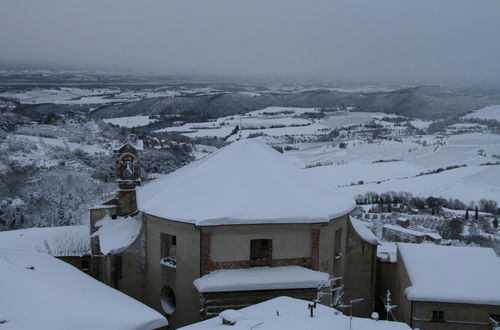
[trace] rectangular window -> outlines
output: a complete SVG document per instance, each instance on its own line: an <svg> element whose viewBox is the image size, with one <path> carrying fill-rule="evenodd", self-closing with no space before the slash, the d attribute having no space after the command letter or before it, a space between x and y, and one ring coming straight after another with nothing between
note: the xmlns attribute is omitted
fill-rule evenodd
<svg viewBox="0 0 500 330"><path fill-rule="evenodd" d="M80 267L82 271L87 272L89 271L89 261L87 260L82 260L81 263L81 267Z"/></svg>
<svg viewBox="0 0 500 330"><path fill-rule="evenodd" d="M251 240L250 245L250 263L251 267L266 266L270 266L272 259L272 239L258 239L256 240Z"/></svg>
<svg viewBox="0 0 500 330"><path fill-rule="evenodd" d="M335 231L334 251L334 259L335 261L340 259L342 256L342 228L340 228Z"/></svg>
<svg viewBox="0 0 500 330"><path fill-rule="evenodd" d="M444 311L432 311L432 321L437 322L444 322L445 320L444 315Z"/></svg>
<svg viewBox="0 0 500 330"><path fill-rule="evenodd" d="M176 267L176 258L177 258L176 254L177 244L176 236L162 233L160 238L161 242L161 263L166 266L174 268Z"/></svg>

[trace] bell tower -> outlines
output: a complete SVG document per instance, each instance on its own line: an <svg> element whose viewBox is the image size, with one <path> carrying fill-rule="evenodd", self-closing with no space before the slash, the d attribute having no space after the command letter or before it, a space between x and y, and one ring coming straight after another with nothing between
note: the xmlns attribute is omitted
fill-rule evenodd
<svg viewBox="0 0 500 330"><path fill-rule="evenodd" d="M129 215L135 213L137 210L136 186L141 186L140 171L140 166L137 149L132 144L127 142L119 148L115 150L115 165L117 189L116 197L117 201L117 215L120 216Z"/></svg>

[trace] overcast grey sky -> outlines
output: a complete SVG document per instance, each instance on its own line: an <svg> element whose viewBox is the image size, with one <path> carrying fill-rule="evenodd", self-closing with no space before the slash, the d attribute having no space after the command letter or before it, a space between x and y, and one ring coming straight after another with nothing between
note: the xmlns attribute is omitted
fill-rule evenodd
<svg viewBox="0 0 500 330"><path fill-rule="evenodd" d="M43 65L128 71L140 70L164 74L209 74L283 78L292 77L320 78L359 81L442 82L500 82L500 1L492 0L244 0L0 0L0 64Z"/></svg>

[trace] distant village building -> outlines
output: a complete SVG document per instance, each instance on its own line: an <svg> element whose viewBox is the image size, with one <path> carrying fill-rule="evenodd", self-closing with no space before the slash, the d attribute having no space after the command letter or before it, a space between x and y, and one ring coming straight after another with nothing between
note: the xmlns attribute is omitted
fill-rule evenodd
<svg viewBox="0 0 500 330"><path fill-rule="evenodd" d="M404 217L398 217L396 221L396 224L404 228L408 228L410 224L410 220L408 218Z"/></svg>
<svg viewBox="0 0 500 330"><path fill-rule="evenodd" d="M92 252L92 272L96 278L142 301L165 314L174 329L217 314L224 308L239 308L284 295L310 300L316 298L317 288L329 278L342 277L339 284L344 284L344 300L364 298L353 311L355 315L370 316L374 309L376 253L377 240L361 221L349 217L349 213L355 206L352 198L321 182L312 183L281 154L259 140L251 139L233 143L207 159L187 166L141 187L138 153L130 143L118 149L115 156L118 188L117 197L91 210ZM267 280L259 282L259 277L272 276Z"/></svg>
<svg viewBox="0 0 500 330"><path fill-rule="evenodd" d="M397 243L397 262L391 268L385 268L381 275L383 280L379 288L379 293L385 293L388 289L392 294L393 304L398 306L393 310L396 320L405 322L413 328L446 330L447 329L492 329L495 322L500 321L500 259L491 248L441 246L432 244L411 244Z"/></svg>
<svg viewBox="0 0 500 330"><path fill-rule="evenodd" d="M435 233L422 232L410 229L409 228L396 225L387 224L382 227L382 235L383 239L388 241L395 242L404 242L408 243L411 242L415 243L430 242L439 242L442 238L439 234ZM408 224L403 222L404 226Z"/></svg>

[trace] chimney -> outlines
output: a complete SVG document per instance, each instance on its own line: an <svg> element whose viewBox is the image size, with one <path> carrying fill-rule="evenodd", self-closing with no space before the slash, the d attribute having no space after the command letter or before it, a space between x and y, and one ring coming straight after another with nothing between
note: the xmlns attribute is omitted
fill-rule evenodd
<svg viewBox="0 0 500 330"><path fill-rule="evenodd" d="M117 190L116 196L117 204L117 216L123 216L132 214L137 211L136 186L141 186L140 171L140 166L137 149L130 143L128 142L122 146L115 150L115 166Z"/></svg>

